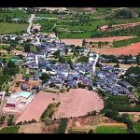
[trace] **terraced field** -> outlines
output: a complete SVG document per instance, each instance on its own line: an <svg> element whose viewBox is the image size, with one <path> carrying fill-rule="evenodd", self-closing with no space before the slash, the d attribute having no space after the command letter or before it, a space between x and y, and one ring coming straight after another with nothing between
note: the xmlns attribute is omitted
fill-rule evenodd
<svg viewBox="0 0 140 140"><path fill-rule="evenodd" d="M113 134L122 133L127 133L127 132L126 128L121 127L117 126L98 126L96 129L96 133L101 133L99 134L103 133L101 134L108 134L106 133L110 134L109 133Z"/></svg>
<svg viewBox="0 0 140 140"><path fill-rule="evenodd" d="M16 33L24 31L26 31L26 30L28 26L28 24L21 24L15 23L17 24L13 23L0 23L0 33L3 34L11 34L9 33L13 34L11 33Z"/></svg>

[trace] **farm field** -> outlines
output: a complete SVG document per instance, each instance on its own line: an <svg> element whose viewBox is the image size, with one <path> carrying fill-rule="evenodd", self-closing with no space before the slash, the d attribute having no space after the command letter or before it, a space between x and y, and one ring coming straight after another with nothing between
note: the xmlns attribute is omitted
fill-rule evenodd
<svg viewBox="0 0 140 140"><path fill-rule="evenodd" d="M26 30L28 26L28 24L24 24L14 23L0 23L0 33L3 34L9 34L20 33L21 31L21 33L26 31Z"/></svg>
<svg viewBox="0 0 140 140"><path fill-rule="evenodd" d="M5 15L6 15L12 18L14 17L22 19L27 19L29 15L21 10L17 9L12 9L14 10L0 11L0 18L5 17Z"/></svg>
<svg viewBox="0 0 140 140"><path fill-rule="evenodd" d="M97 38L86 38L84 39L88 42L100 42L98 41L107 42L105 41L109 42L113 42L115 40L116 41L128 39L136 37L134 36L114 36L116 37L111 37ZM74 45L81 46L82 44L83 39L62 39L61 41L67 44L68 45Z"/></svg>
<svg viewBox="0 0 140 140"><path fill-rule="evenodd" d="M58 94L42 92L38 93L31 103L30 103L24 111L19 117L16 121L16 123L21 121L28 120L26 121L34 119L37 121L39 121L42 114L45 110L49 104L53 103L57 102L56 103L60 102L60 106L58 107L56 112L54 113L54 117L57 118L63 118L65 117L70 118L72 115L72 117L76 117L85 115L89 112L95 110L98 112L98 111L102 109L104 105L102 99L99 98L98 94L93 92L94 91L90 91L83 89L71 89L68 93L64 94L56 95ZM55 100L52 99L55 98ZM40 104L39 105L39 106L36 105Z"/></svg>
<svg viewBox="0 0 140 140"><path fill-rule="evenodd" d="M3 133L7 134L5 133L10 134L17 134L20 127L18 126L15 126L11 127L5 127L0 130L0 134L5 134Z"/></svg>
<svg viewBox="0 0 140 140"><path fill-rule="evenodd" d="M118 56L117 55L125 54L123 55L130 55L128 54L137 55L139 52L140 54L140 49L139 45L140 47L140 42L136 43L123 47L115 48L101 48L100 50L100 54L114 55ZM95 52L99 52L98 48L91 48L91 50Z"/></svg>
<svg viewBox="0 0 140 140"><path fill-rule="evenodd" d="M27 121L34 119L37 121L39 121L42 114L48 105L54 101L51 99L56 97L56 95L54 94L49 93L45 93L39 92L41 93L38 93L34 99L32 101L27 107L24 111L19 117L16 121L17 124L18 122L26 120Z"/></svg>
<svg viewBox="0 0 140 140"><path fill-rule="evenodd" d="M127 132L126 128L114 126L99 126L96 128L96 132L94 133L101 134L115 134L122 133L120 134L126 133L127 133Z"/></svg>
<svg viewBox="0 0 140 140"><path fill-rule="evenodd" d="M43 125L42 123L36 123L34 124L29 124L20 126L19 133L41 133L42 132L41 129Z"/></svg>
<svg viewBox="0 0 140 140"><path fill-rule="evenodd" d="M61 103L56 112L54 116L56 117L54 118L64 118L77 117L87 115L87 113L92 111L95 110L98 112L99 111L103 108L104 104L102 98L101 100L97 93L93 92L94 91L89 91L85 89L71 89L68 94L61 94L57 96L59 96L58 101L62 102Z"/></svg>
<svg viewBox="0 0 140 140"><path fill-rule="evenodd" d="M139 134L140 132L140 124L138 123L134 123L133 128L134 132L137 134Z"/></svg>

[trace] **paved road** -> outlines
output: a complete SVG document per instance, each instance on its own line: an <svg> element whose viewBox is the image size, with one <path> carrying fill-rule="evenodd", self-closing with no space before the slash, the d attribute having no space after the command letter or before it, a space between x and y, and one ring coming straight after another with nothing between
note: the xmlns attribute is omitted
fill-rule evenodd
<svg viewBox="0 0 140 140"><path fill-rule="evenodd" d="M95 73L96 68L96 64L99 58L99 54L96 54L96 58L92 68Z"/></svg>
<svg viewBox="0 0 140 140"><path fill-rule="evenodd" d="M27 29L28 34L31 34L30 29L33 23L33 19L35 18L35 14L31 14L31 16L28 22L29 22L29 25Z"/></svg>

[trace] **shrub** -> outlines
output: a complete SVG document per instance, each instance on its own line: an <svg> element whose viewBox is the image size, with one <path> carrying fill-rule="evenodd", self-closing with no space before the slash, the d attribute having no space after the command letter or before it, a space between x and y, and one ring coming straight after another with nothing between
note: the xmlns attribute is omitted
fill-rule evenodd
<svg viewBox="0 0 140 140"><path fill-rule="evenodd" d="M26 119L23 123L23 124L27 124L27 123Z"/></svg>
<svg viewBox="0 0 140 140"><path fill-rule="evenodd" d="M19 122L15 125L22 125L23 124L21 120L20 122Z"/></svg>
<svg viewBox="0 0 140 140"><path fill-rule="evenodd" d="M68 119L64 118L63 119L62 118L59 126L58 129L58 133L65 133L68 121Z"/></svg>

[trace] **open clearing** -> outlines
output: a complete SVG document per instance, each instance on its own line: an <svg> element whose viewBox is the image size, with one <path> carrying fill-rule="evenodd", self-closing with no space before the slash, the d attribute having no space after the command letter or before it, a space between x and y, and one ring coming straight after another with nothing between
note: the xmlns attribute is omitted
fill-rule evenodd
<svg viewBox="0 0 140 140"><path fill-rule="evenodd" d="M27 107L24 111L16 121L16 123L22 121L26 120L27 121L34 119L37 121L41 120L40 119L40 117L49 104L54 102L53 99L54 98L55 98L55 102L61 102L61 103L56 112L55 115L56 118L62 118L66 117L68 118L73 117L77 117L85 115L89 112L92 111L96 110L97 112L101 110L103 107L104 106L103 101L98 95L98 94L92 91L89 91L85 89L71 89L68 93L64 94L57 94L59 95L52 93L46 93L40 92Z"/></svg>
<svg viewBox="0 0 140 140"><path fill-rule="evenodd" d="M25 134L30 133L41 133L42 132L42 128L41 130L43 124L41 123L35 123L33 124L29 124L20 126L19 133L27 133Z"/></svg>
<svg viewBox="0 0 140 140"><path fill-rule="evenodd" d="M56 118L61 118L59 117L64 118L77 117L87 115L87 113L96 110L97 112L99 111L103 108L104 104L102 98L101 100L97 93L84 89L71 89L69 93L67 94L61 95L63 94L58 95L61 97L57 98L61 101L61 103L55 115Z"/></svg>
<svg viewBox="0 0 140 140"><path fill-rule="evenodd" d="M98 41L107 42L105 41L109 42L113 42L115 40L116 41L128 39L136 37L134 36L115 36L117 37L112 37L98 38L86 38L85 40L88 42L100 42ZM67 44L68 45L73 45L82 46L82 43L83 39L62 39L61 41Z"/></svg>
<svg viewBox="0 0 140 140"><path fill-rule="evenodd" d="M36 96L32 101L27 107L24 111L19 117L16 121L16 123L22 121L26 120L27 121L34 119L37 121L41 120L40 119L40 117L49 104L53 102L52 98L53 98L57 95L50 93L40 93L42 92L38 93L38 95L36 95Z"/></svg>
<svg viewBox="0 0 140 140"><path fill-rule="evenodd" d="M134 55L138 55L136 54L140 53L140 42L133 44L123 47L117 48L101 48L100 50L100 54L113 55L117 55L115 56L123 54L126 55L130 55L128 54ZM99 52L98 48L91 48L91 50L95 52Z"/></svg>

